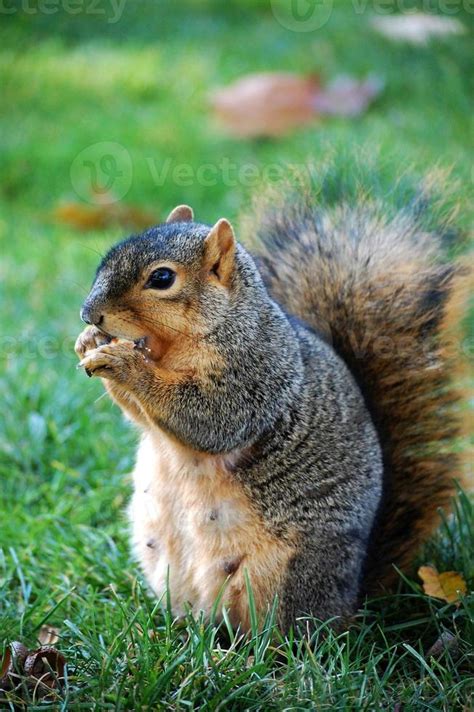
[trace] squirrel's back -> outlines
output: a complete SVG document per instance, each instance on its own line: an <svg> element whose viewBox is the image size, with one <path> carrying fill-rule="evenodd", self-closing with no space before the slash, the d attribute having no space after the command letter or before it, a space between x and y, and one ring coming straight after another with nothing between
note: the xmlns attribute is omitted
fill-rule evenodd
<svg viewBox="0 0 474 712"><path fill-rule="evenodd" d="M259 199L255 216L248 222L250 239L260 245L259 267L271 294L287 312L299 317L323 335L348 365L360 388L380 439L384 468L383 492L368 558L365 590L373 592L379 585L388 586L396 579L394 564L403 569L409 565L420 546L432 532L439 520L438 508L446 508L454 491L454 483L460 476L457 460L452 451L452 439L457 434L456 394L451 384L451 368L443 339L447 314L463 270L443 258L440 234L424 229L418 204L389 218L384 208L368 198L359 197L354 206L344 201L325 208L320 206L312 191L298 185L297 190L285 192L285 198Z"/></svg>

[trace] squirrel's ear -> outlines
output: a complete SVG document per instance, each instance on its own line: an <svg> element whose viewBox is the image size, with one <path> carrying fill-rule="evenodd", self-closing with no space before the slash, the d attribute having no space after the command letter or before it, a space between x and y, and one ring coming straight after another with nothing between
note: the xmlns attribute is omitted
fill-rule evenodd
<svg viewBox="0 0 474 712"><path fill-rule="evenodd" d="M179 205L173 209L167 218L166 223L183 222L193 222L194 216L192 208L186 205Z"/></svg>
<svg viewBox="0 0 474 712"><path fill-rule="evenodd" d="M223 284L227 284L233 272L236 246L235 238L232 226L225 218L222 218L212 227L204 242L205 248L205 265L207 270L218 278Z"/></svg>

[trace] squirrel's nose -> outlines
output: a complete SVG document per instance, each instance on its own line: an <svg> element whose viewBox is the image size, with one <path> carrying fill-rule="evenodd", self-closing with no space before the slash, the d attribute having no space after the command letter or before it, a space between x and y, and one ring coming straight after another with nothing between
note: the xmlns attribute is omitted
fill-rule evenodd
<svg viewBox="0 0 474 712"><path fill-rule="evenodd" d="M80 312L80 317L86 324L99 326L103 321L103 315L94 310L93 306L85 302Z"/></svg>

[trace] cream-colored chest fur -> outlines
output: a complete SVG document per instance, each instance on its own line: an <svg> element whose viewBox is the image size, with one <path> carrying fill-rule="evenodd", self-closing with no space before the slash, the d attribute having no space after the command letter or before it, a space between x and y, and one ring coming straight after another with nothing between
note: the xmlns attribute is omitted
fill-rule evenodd
<svg viewBox="0 0 474 712"><path fill-rule="evenodd" d="M229 608L232 623L248 627L247 599L244 573L247 569L258 608L263 613L281 584L293 547L271 535L254 509L241 486L226 469L223 458L193 452L174 442L164 434L157 432L145 435L139 448L134 475L135 490L130 508L135 549L149 583L159 597L165 592L168 579L173 610L176 615L183 615L187 603L195 610L211 611L217 597L224 585L223 603Z"/></svg>

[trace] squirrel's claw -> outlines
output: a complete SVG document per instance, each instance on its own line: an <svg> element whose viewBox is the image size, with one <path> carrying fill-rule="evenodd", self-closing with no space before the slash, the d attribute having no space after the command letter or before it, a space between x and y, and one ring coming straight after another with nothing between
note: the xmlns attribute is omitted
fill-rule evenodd
<svg viewBox="0 0 474 712"><path fill-rule="evenodd" d="M110 343L111 339L112 338L102 332L95 326L87 326L78 337L75 344L75 352L79 358L83 358L86 353L95 349L102 345Z"/></svg>
<svg viewBox="0 0 474 712"><path fill-rule="evenodd" d="M116 342L118 343L105 344L93 350L87 352L78 365L79 368L83 368L89 377L96 376L118 381L123 383L128 382L135 371L143 370L144 356L141 352L134 349L133 342Z"/></svg>
<svg viewBox="0 0 474 712"><path fill-rule="evenodd" d="M93 370L84 365L83 360L76 365L76 369L84 369L84 370L86 374L89 378L93 376Z"/></svg>

